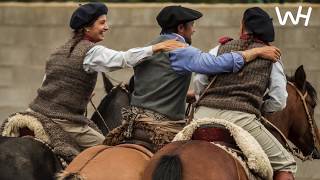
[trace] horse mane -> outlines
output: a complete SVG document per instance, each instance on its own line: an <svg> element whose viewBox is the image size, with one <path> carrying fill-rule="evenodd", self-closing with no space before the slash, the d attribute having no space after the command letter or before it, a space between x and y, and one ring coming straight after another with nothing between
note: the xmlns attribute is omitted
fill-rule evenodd
<svg viewBox="0 0 320 180"><path fill-rule="evenodd" d="M118 85L114 87L113 87L111 91L106 95L100 103L98 107L99 112L100 111L104 108L107 107L108 103L109 105L112 100L113 100L117 93L118 88L119 89L121 90L123 88L119 85Z"/></svg>
<svg viewBox="0 0 320 180"><path fill-rule="evenodd" d="M310 95L312 102L313 100L314 105L317 105L318 97L317 98L317 93L315 89L311 84L311 83L306 80L305 83L305 88L309 95ZM293 82L295 82L295 78L294 76L290 76L286 75L288 81L295 83Z"/></svg>

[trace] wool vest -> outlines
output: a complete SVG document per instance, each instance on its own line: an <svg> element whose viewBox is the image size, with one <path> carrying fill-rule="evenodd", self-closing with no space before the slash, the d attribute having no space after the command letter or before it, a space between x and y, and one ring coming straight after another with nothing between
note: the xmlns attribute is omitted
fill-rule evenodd
<svg viewBox="0 0 320 180"><path fill-rule="evenodd" d="M185 111L186 95L190 82L191 78L191 73L183 74L179 74L172 69L169 58L169 54L161 52L162 53L157 53L152 56L148 58L140 64L134 67L134 91L132 94L131 105L151 110L159 113L173 120L179 120L183 119L185 115ZM167 40L164 36L160 36L149 44L155 44L162 41Z"/></svg>
<svg viewBox="0 0 320 180"><path fill-rule="evenodd" d="M70 56L68 56L71 47L75 40L71 39L63 46L57 49L57 51L50 56L47 62L45 71L46 75L41 87L38 90L38 95L29 106L33 110L52 118L65 119L78 123L87 123L88 121L84 114L87 105L96 83L97 77L97 73L88 73L83 70L83 60L88 50L94 46L92 42L85 40L80 41L75 47Z"/></svg>
<svg viewBox="0 0 320 180"><path fill-rule="evenodd" d="M245 65L239 72L235 73L226 73L217 75L216 79L200 101L199 102L199 106L205 106L220 109L224 109L245 112L257 115L258 117L262 114L260 112L263 101L263 96L269 84L270 75L272 68L272 62L268 60L259 58L254 61L252 61ZM234 51L243 51L247 49L264 46L263 44L255 42L252 40L244 40L240 39L230 41L223 45L221 45L218 51L218 55L229 52ZM211 77L210 80L211 81L213 77Z"/></svg>

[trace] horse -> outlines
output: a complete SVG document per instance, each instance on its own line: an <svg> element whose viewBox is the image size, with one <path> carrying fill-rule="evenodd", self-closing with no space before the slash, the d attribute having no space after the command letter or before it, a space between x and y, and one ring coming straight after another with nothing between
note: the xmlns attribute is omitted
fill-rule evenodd
<svg viewBox="0 0 320 180"><path fill-rule="evenodd" d="M50 180L54 180L55 173L63 169L63 168L60 162L48 146L32 138L26 137L16 138L18 137L4 137L0 136L0 179L3 180L44 180L42 179Z"/></svg>
<svg viewBox="0 0 320 180"><path fill-rule="evenodd" d="M56 173L61 171L65 168L62 164L61 159L54 154L51 147L47 144L30 136L28 137L6 137L0 136L0 180L42 180L52 180L56 179ZM105 135L109 130L105 127L113 128L121 124L121 114L120 112L121 108L129 105L129 100L128 91L123 87L117 86L113 86L110 80L104 75L103 76L104 86L107 94L105 96L98 107L96 112L91 117ZM30 130L23 128L24 132L19 134L33 134ZM98 111L105 121L103 124L98 113Z"/></svg>
<svg viewBox="0 0 320 180"><path fill-rule="evenodd" d="M239 179L244 180L249 179L245 172L245 170L239 161L226 151L219 145L205 141L197 140L188 140L186 141L177 141L167 145L159 151L152 157L143 174L143 180L186 180L205 179L210 180L217 179L221 180L234 179ZM287 90L288 94L287 105L285 109L267 116L267 119L273 124L268 129L277 137L279 141L286 145L282 137L283 136L291 141L296 147L290 149L299 149L301 150L293 154L305 160L312 158L319 159L320 155L319 150L319 132L314 120L314 109L316 106L317 95L315 90L312 86L306 79L306 75L302 65L295 72L294 76L288 78ZM274 129L279 129L282 135L276 131Z"/></svg>
<svg viewBox="0 0 320 180"><path fill-rule="evenodd" d="M97 125L104 135L108 134L108 132L122 124L122 119L121 110L124 108L128 108L130 104L130 95L132 91L132 83L128 85L121 83L115 87L112 83L105 73L102 73L102 76L104 84L104 88L107 95L103 98L91 117L91 120ZM130 82L132 82L133 81L131 79Z"/></svg>

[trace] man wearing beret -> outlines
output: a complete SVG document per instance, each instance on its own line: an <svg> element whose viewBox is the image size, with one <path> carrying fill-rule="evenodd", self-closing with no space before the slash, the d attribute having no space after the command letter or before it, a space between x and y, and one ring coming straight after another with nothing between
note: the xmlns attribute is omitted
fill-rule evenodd
<svg viewBox="0 0 320 180"><path fill-rule="evenodd" d="M240 70L244 64L253 60L258 56L269 58L274 60L278 58L280 54L275 47L267 47L251 49L251 50L227 53L220 56L216 57L208 53L203 53L198 49L191 46L185 48L177 49L168 53L158 53L145 59L152 59L149 61L145 61L134 67L134 89L131 100L131 108L127 119L127 123L116 129L109 134L106 141L107 144L112 145L126 141L130 141L133 139L144 139L140 132L145 132L155 146L151 149L155 151L171 141L174 136L184 125L186 96L190 83L192 72L207 74L216 74L226 72L236 72ZM191 37L194 32L194 21L202 17L201 13L195 10L179 6L167 6L161 10L157 17L157 22L162 28L160 36L150 43L153 44L169 39L177 39L190 45L191 43Z"/></svg>
<svg viewBox="0 0 320 180"><path fill-rule="evenodd" d="M297 168L295 160L260 122L261 111L269 113L282 110L286 105L287 96L286 85L287 83L281 62L272 63L263 59L259 58L257 60L245 65L239 73L217 75L212 85L204 92L204 88L213 77L211 75L209 78L205 75L197 74L194 79L196 95L204 93L198 103L199 105L195 114L195 118L213 117L214 118L225 119L238 125L245 129L257 140L268 156L274 171L274 179L280 180L281 179L294 179L293 175ZM241 34L239 39L235 40L227 38L220 39L220 45L210 51L211 54L218 55L226 52L235 51L240 51L256 47L265 46L274 41L274 29L272 20L267 13L260 8L256 7L247 9L244 13L240 30ZM263 97L268 87L268 99L263 102Z"/></svg>

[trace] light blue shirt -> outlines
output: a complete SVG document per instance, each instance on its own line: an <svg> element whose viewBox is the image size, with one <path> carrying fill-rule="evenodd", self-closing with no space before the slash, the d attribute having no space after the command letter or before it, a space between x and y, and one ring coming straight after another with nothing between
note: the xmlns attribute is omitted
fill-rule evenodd
<svg viewBox="0 0 320 180"><path fill-rule="evenodd" d="M241 54L236 52L226 53L219 56L215 56L209 53L201 52L203 51L191 46L184 48L180 48L169 52L169 58L171 63L171 67L178 73L183 74L187 74L193 72L204 74L215 74L229 72L238 72L244 65L244 60ZM169 34L165 34L161 35L171 39L178 38L178 41L185 42L184 37L174 33Z"/></svg>

